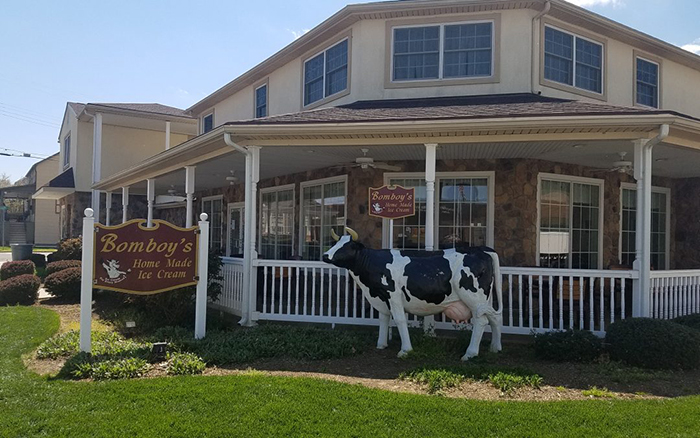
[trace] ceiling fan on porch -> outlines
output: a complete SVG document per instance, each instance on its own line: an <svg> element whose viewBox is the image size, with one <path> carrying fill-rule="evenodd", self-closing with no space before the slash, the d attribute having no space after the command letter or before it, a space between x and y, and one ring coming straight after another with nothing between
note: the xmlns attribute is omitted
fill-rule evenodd
<svg viewBox="0 0 700 438"><path fill-rule="evenodd" d="M341 165L334 167L337 169L347 167L358 167L364 170L372 169L376 169L392 171L398 171L402 170L401 167L392 165L382 162L375 162L374 158L367 156L369 149L365 148L361 149L363 156L356 158L354 163L350 163Z"/></svg>
<svg viewBox="0 0 700 438"><path fill-rule="evenodd" d="M235 174L235 170L231 170L230 173L230 175L226 177L226 181L232 186L239 181L239 179Z"/></svg>
<svg viewBox="0 0 700 438"><path fill-rule="evenodd" d="M606 172L610 172L626 174L633 176L634 172L633 162L626 159L627 152L619 152L619 160L612 163L612 167L606 168L596 169L597 171Z"/></svg>

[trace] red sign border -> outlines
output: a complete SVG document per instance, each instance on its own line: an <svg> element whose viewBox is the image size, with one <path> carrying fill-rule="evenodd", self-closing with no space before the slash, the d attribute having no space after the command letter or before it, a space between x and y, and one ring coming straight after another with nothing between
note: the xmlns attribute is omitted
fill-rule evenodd
<svg viewBox="0 0 700 438"><path fill-rule="evenodd" d="M367 214L371 217L379 218L389 220L403 219L408 217L412 217L416 215L416 206L415 191L415 187L408 188L398 185L384 185L378 188L368 187L368 199L369 203L368 208L369 213ZM371 205L371 194L373 190L378 191L385 187L390 190L402 189L413 192L413 214L409 215L400 216L400 217L389 218L379 215L372 214Z"/></svg>
<svg viewBox="0 0 700 438"><path fill-rule="evenodd" d="M199 253L200 237L199 226L194 226L190 228L179 227L164 220L154 219L152 222L154 227L148 228L146 225L148 220L142 219L134 219L115 226L107 226L99 223L95 223L94 231L93 258L93 276L92 281L95 286L97 271L97 235L100 229L110 231L126 227L136 223L141 230L146 231L156 231L162 224L176 230L186 232L195 232L195 239L196 243L194 259L195 267L195 278L192 282L153 291L145 292L128 290L114 287L104 286L94 287L101 290L106 290L141 296L153 295L196 285L198 284L199 268Z"/></svg>

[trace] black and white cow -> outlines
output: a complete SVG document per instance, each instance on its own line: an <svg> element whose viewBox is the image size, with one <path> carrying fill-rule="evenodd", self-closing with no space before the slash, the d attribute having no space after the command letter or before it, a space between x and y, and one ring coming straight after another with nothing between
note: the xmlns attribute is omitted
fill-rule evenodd
<svg viewBox="0 0 700 438"><path fill-rule="evenodd" d="M453 321L462 322L472 321L473 329L470 344L462 360L467 360L478 355L480 342L486 325L490 325L492 332L491 351L497 352L501 350L502 300L502 290L499 259L494 250L487 248L470 248L440 251L375 250L367 248L359 242L357 233L351 229L345 228L349 235L339 236L332 234L337 243L323 255L323 261L347 269L369 302L380 313L380 327L377 348L382 349L387 347L389 322L392 315L400 333L402 345L399 357L403 357L412 349L405 312L425 316L443 313ZM495 310L492 303L494 288L497 295L499 310Z"/></svg>

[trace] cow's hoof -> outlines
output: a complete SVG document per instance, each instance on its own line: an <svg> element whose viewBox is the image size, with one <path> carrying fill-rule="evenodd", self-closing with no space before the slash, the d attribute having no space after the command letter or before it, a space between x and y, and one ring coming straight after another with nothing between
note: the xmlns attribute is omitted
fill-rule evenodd
<svg viewBox="0 0 700 438"><path fill-rule="evenodd" d="M398 353L397 357L400 358L404 358L408 356L411 350L402 350Z"/></svg>
<svg viewBox="0 0 700 438"><path fill-rule="evenodd" d="M478 356L478 352L474 353L475 352L467 352L461 359L461 361L466 362L472 359L473 358Z"/></svg>
<svg viewBox="0 0 700 438"><path fill-rule="evenodd" d="M375 347L379 350L383 350L387 348L388 346L388 344L379 344Z"/></svg>
<svg viewBox="0 0 700 438"><path fill-rule="evenodd" d="M500 344L494 345L492 344L490 347L490 351L494 353L498 353L498 352L502 351L502 347Z"/></svg>

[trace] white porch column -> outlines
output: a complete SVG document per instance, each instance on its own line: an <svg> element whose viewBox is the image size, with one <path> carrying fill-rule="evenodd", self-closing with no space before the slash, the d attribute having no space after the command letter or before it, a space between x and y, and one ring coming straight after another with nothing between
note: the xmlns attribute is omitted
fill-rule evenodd
<svg viewBox="0 0 700 438"><path fill-rule="evenodd" d="M112 193L113 192L110 191L106 192L106 197L105 210L106 214L105 225L107 226L111 226L111 215L112 197Z"/></svg>
<svg viewBox="0 0 700 438"><path fill-rule="evenodd" d="M426 215L425 238L425 249L428 251L433 251L434 247L435 225L434 227L435 209L435 203L434 199L436 172L436 154L437 144L425 144L426 150L426 168L425 172L426 186Z"/></svg>
<svg viewBox="0 0 700 438"><path fill-rule="evenodd" d="M251 152L252 159L251 166L252 177L251 178L251 218L249 222L252 236L251 239L251 248L254 260L258 258L257 243L257 210L258 204L257 199L258 189L258 185L260 177L260 151L261 147L257 146L249 146L248 148Z"/></svg>
<svg viewBox="0 0 700 438"><path fill-rule="evenodd" d="M253 234L250 230L252 207L252 155L249 151L245 155L245 171L244 194L245 205L244 206L244 240L243 263L244 267L243 278L242 309L242 317L239 323L242 326L250 327L254 325L252 318L251 308L255 306L250 302L254 300L256 291L252 291L252 278L256 276L252 273L253 268L252 259L253 251L251 251Z"/></svg>
<svg viewBox="0 0 700 438"><path fill-rule="evenodd" d="M129 194L129 187L123 187L122 190L122 223L124 223L128 221L128 216Z"/></svg>
<svg viewBox="0 0 700 438"><path fill-rule="evenodd" d="M166 121L165 134L165 148L167 151L170 147L171 139L171 123L170 121Z"/></svg>
<svg viewBox="0 0 700 438"><path fill-rule="evenodd" d="M185 181L186 203L186 228L189 228L193 226L193 204L195 185L195 166L185 166Z"/></svg>
<svg viewBox="0 0 700 438"><path fill-rule="evenodd" d="M93 151L92 174L92 179L93 185L101 180L101 163L102 141L102 113L96 112L93 118ZM98 223L100 220L100 192L96 190L92 190L92 208L95 219Z"/></svg>
<svg viewBox="0 0 700 438"><path fill-rule="evenodd" d="M148 206L147 223L147 227L152 227L153 215L155 196L155 179L147 179L147 200Z"/></svg>
<svg viewBox="0 0 700 438"><path fill-rule="evenodd" d="M430 144L425 144L426 150L426 166L425 170L426 188L426 208L425 247L426 251L433 251L435 248L434 240L435 234L435 226L434 222L435 216L435 191L436 169L436 154L437 144L432 143ZM423 320L423 328L425 333L431 335L435 335L435 320L434 316L426 316Z"/></svg>
<svg viewBox="0 0 700 438"><path fill-rule="evenodd" d="M636 230L636 257L633 268L639 273L639 278L636 282L633 294L633 317L647 317L651 315L650 277L651 265L651 201L652 151L647 146L649 140L641 139L634 142L635 160L635 177L637 181Z"/></svg>

